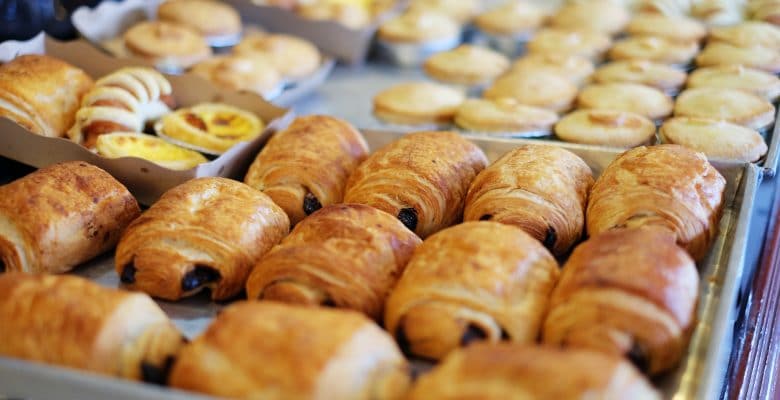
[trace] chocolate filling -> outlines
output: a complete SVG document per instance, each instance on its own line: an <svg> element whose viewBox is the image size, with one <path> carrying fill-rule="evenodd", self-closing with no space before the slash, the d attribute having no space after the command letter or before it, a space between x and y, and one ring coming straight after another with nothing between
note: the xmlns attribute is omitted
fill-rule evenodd
<svg viewBox="0 0 780 400"><path fill-rule="evenodd" d="M511 338L509 334L502 328L501 331L501 340L510 340Z"/></svg>
<svg viewBox="0 0 780 400"><path fill-rule="evenodd" d="M637 343L633 343L631 348L626 355L626 356L641 372L646 373L649 368L649 360L647 354Z"/></svg>
<svg viewBox="0 0 780 400"><path fill-rule="evenodd" d="M306 215L309 215L322 208L322 206L320 202L315 195L308 191L304 198L303 203L303 210Z"/></svg>
<svg viewBox="0 0 780 400"><path fill-rule="evenodd" d="M162 366L158 366L145 362L141 362L141 371L142 379L144 382L161 385L165 385L166 384L174 362L174 356L167 356Z"/></svg>
<svg viewBox="0 0 780 400"><path fill-rule="evenodd" d="M404 353L408 355L412 355L411 347L411 343L405 333L404 327L402 322L398 328L396 332L396 340L399 346L400 350Z"/></svg>
<svg viewBox="0 0 780 400"><path fill-rule="evenodd" d="M2 273L6 272L6 265L4 261L5 260L0 259L0 273Z"/></svg>
<svg viewBox="0 0 780 400"><path fill-rule="evenodd" d="M124 284L130 284L135 283L136 268L132 262L123 268L120 277L120 281Z"/></svg>
<svg viewBox="0 0 780 400"><path fill-rule="evenodd" d="M192 270L183 276L181 283L182 291L188 292L196 289L206 284L218 281L221 277L218 271L211 267L207 266L198 265Z"/></svg>
<svg viewBox="0 0 780 400"><path fill-rule="evenodd" d="M482 215L479 219L481 221L488 221L492 219L493 217L493 215L489 214L484 214L486 215Z"/></svg>
<svg viewBox="0 0 780 400"><path fill-rule="evenodd" d="M326 307L337 307L337 305L334 300L330 297L327 297L321 304L321 306Z"/></svg>
<svg viewBox="0 0 780 400"><path fill-rule="evenodd" d="M415 208L404 208L399 211L397 218L411 231L415 231L418 223L418 216L417 212Z"/></svg>
<svg viewBox="0 0 780 400"><path fill-rule="evenodd" d="M556 231L552 226L548 226L545 238L543 242L543 244L547 249L552 250L557 240L557 235Z"/></svg>
<svg viewBox="0 0 780 400"><path fill-rule="evenodd" d="M461 346L466 346L472 342L484 340L488 337L487 333L479 327L473 324L469 324L466 329L461 338L460 341Z"/></svg>

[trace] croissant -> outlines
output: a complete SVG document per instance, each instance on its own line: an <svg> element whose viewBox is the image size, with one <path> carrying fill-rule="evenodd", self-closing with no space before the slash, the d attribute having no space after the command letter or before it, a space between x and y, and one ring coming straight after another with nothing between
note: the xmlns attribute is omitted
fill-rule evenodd
<svg viewBox="0 0 780 400"><path fill-rule="evenodd" d="M115 267L122 283L130 289L140 290L162 299L175 300L195 294L205 288L210 288L213 300L225 300L238 294L242 289L253 265L289 232L289 221L284 212L265 195L239 182L223 178L200 178L186 182L168 191L148 210L130 225L118 244L115 257Z"/></svg>
<svg viewBox="0 0 780 400"><path fill-rule="evenodd" d="M326 207L316 212L295 227L289 235L256 265L249 277L246 288L248 298L254 298L310 305L327 305L355 309L375 319L381 319L385 299L404 269L415 248L421 243L420 239L393 216L368 206L356 204L345 204Z"/></svg>
<svg viewBox="0 0 780 400"><path fill-rule="evenodd" d="M525 145L510 151L480 173L473 181L467 195L463 220L489 220L518 226L542 243L557 256L565 254L582 235L588 192L593 183L592 173L588 165L581 158L566 150L551 146Z"/></svg>
<svg viewBox="0 0 780 400"><path fill-rule="evenodd" d="M584 350L567 349L563 350L553 348L504 343L494 344L480 343L455 351L429 373L419 379L405 399L412 400L451 400L470 399L493 400L550 399L660 400L661 396L637 370L621 358Z"/></svg>
<svg viewBox="0 0 780 400"><path fill-rule="evenodd" d="M344 202L370 205L398 217L405 226L423 238L459 221L462 216L465 195L472 180L487 164L486 156L479 147L454 132L419 132L406 135L377 151L358 167L348 180Z"/></svg>
<svg viewBox="0 0 780 400"><path fill-rule="evenodd" d="M592 236L613 228L651 225L664 226L676 234L678 244L686 249L697 261L703 258L717 232L721 212L726 181L720 173L709 163L704 155L678 145L667 144L649 147L639 147L624 153L610 164L596 181L592 189L586 213L587 232Z"/></svg>
<svg viewBox="0 0 780 400"><path fill-rule="evenodd" d="M105 171L84 162L66 162L41 169L11 183L0 187L0 271L18 271L32 273L62 273L114 247L123 231L140 213L138 203L128 190Z"/></svg>
<svg viewBox="0 0 780 400"><path fill-rule="evenodd" d="M409 384L408 365L390 336L371 321L358 313L350 311L298 307L272 302L241 302L226 308L203 334L183 349L172 370L170 381L172 386L222 397L273 400L333 399L348 400L398 400L405 392Z"/></svg>
<svg viewBox="0 0 780 400"><path fill-rule="evenodd" d="M184 344L184 338L156 303L146 295L102 287L82 278L72 276L34 275L18 273L0 274L0 324L3 328L3 338L0 342L0 355L74 368L101 374L162 384L177 353Z"/></svg>
<svg viewBox="0 0 780 400"><path fill-rule="evenodd" d="M550 301L550 309L543 328L543 343L568 347L580 347L628 357L640 370L656 375L673 367L684 353L695 319L694 314L697 302L699 277L693 259L682 249L675 244L674 236L664 229L646 228L612 230L591 238L576 248L564 266L563 273Z"/></svg>
<svg viewBox="0 0 780 400"><path fill-rule="evenodd" d="M327 116L317 115L297 118L289 127L272 138L260 153L250 167L245 179L245 183L265 193L287 213L294 226L308 215L324 206L340 203L344 195L344 187L349 176L368 155L368 147L360 132L343 120Z"/></svg>
<svg viewBox="0 0 780 400"><path fill-rule="evenodd" d="M464 223L442 231L428 238L415 252L399 282L386 302L385 326L397 339L405 352L431 359L439 359L458 347L480 339L494 342L505 340L522 343L533 343L537 338L549 297L559 274L557 262L542 245L519 228L490 221Z"/></svg>
<svg viewBox="0 0 780 400"><path fill-rule="evenodd" d="M76 121L67 133L70 139L89 148L94 148L98 137L103 134L114 132L139 132L143 130L146 121L157 119L175 108L171 85L163 75L153 69L144 67L125 67L99 79L91 90L85 94L81 102L81 107L76 114Z"/></svg>

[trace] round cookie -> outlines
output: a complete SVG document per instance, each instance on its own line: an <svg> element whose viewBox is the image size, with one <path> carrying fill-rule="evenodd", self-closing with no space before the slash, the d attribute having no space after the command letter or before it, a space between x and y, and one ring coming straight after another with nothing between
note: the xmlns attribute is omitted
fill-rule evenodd
<svg viewBox="0 0 780 400"><path fill-rule="evenodd" d="M673 65L685 65L690 63L699 51L699 47L697 42L682 42L669 40L657 37L643 36L645 37L632 37L616 42L609 52L609 58L613 60L644 60Z"/></svg>
<svg viewBox="0 0 780 400"><path fill-rule="evenodd" d="M258 54L267 57L276 68L283 76L293 79L299 79L309 76L320 67L321 57L319 50L310 42L304 39L290 35L282 34L271 34L257 33L245 37L234 49L235 54L247 54L254 55Z"/></svg>
<svg viewBox="0 0 780 400"><path fill-rule="evenodd" d="M585 87L578 96L577 103L580 108L595 109L602 109L633 112L644 116L652 120L656 120L667 117L673 111L673 102L671 98L658 89L644 85L632 83L606 83L604 84L593 84Z"/></svg>
<svg viewBox="0 0 780 400"><path fill-rule="evenodd" d="M591 77L592 81L596 83L608 83L621 82L642 84L656 88L669 95L675 95L686 82L687 74L679 69L663 64L642 60L626 60L624 61L615 61L601 66Z"/></svg>
<svg viewBox="0 0 780 400"><path fill-rule="evenodd" d="M241 18L238 12L232 7L220 1L206 0L167 0L157 8L157 19L164 21L168 21L188 26L205 36L237 35L241 33L242 27Z"/></svg>
<svg viewBox="0 0 780 400"><path fill-rule="evenodd" d="M685 90L678 96L674 109L675 116L693 117L723 120L751 128L759 131L768 127L774 122L775 107L765 99L750 93L735 89L701 87Z"/></svg>
<svg viewBox="0 0 780 400"><path fill-rule="evenodd" d="M211 49L205 40L200 34L188 27L170 22L158 21L144 21L135 25L125 32L123 36L124 44L128 51L134 55L147 59L155 63L163 63L170 64L176 67L185 69L197 63L206 59L212 55Z"/></svg>
<svg viewBox="0 0 780 400"><path fill-rule="evenodd" d="M550 18L549 22L552 27L606 33L604 34L613 35L618 33L624 29L630 19L630 15L625 7L610 0L592 0L588 1L582 1L570 2L561 8Z"/></svg>
<svg viewBox="0 0 780 400"><path fill-rule="evenodd" d="M652 141L656 131L655 123L647 118L635 113L623 111L595 109L576 110L563 117L555 126L555 133L557 137L564 141L576 143L624 148L628 148L646 144Z"/></svg>
<svg viewBox="0 0 780 400"><path fill-rule="evenodd" d="M626 28L626 32L632 36L652 36L678 42L699 42L707 36L707 28L697 20L681 16L672 16L660 14L653 14L645 13L640 14L633 18Z"/></svg>
<svg viewBox="0 0 780 400"><path fill-rule="evenodd" d="M376 117L389 123L405 125L445 124L450 123L458 108L465 99L465 95L460 91L444 85L427 82L412 82L397 85L384 90L375 96L373 112Z"/></svg>
<svg viewBox="0 0 780 400"><path fill-rule="evenodd" d="M516 60L511 66L510 73L525 74L541 71L557 74L568 79L577 86L583 85L593 73L595 68L593 62L587 58L578 55L545 53L536 53L534 54L528 54Z"/></svg>
<svg viewBox="0 0 780 400"><path fill-rule="evenodd" d="M464 85L479 85L488 83L505 72L509 67L510 63L505 55L486 48L469 45L463 45L455 49L449 51L438 53L427 59L424 65L425 72L430 76L442 82Z"/></svg>
<svg viewBox="0 0 780 400"><path fill-rule="evenodd" d="M681 117L675 117L668 120L661 126L659 133L661 140L665 143L672 143L681 145L706 154L709 158L724 159L743 162L756 162L767 153L767 146L762 136L754 130L737 124L712 119Z"/></svg>
<svg viewBox="0 0 780 400"><path fill-rule="evenodd" d="M768 48L758 47L752 47L744 48L721 42L714 42L708 44L696 58L696 64L700 67L727 65L741 65L752 68L758 69L775 74L780 73L780 52Z"/></svg>
<svg viewBox="0 0 780 400"><path fill-rule="evenodd" d="M528 52L532 54L540 53L549 54L562 54L579 55L594 60L600 60L611 45L611 40L608 35L601 33L585 31L575 31L559 29L550 29L549 28L538 31L527 45Z"/></svg>
<svg viewBox="0 0 780 400"><path fill-rule="evenodd" d="M546 109L524 105L511 98L500 98L495 100L479 99L468 99L459 107L455 117L455 123L460 127L469 131L502 134L525 133L529 132L542 133L549 133L552 127L558 120L558 115L554 112Z"/></svg>
<svg viewBox="0 0 780 400"><path fill-rule="evenodd" d="M759 70L744 67L740 65L724 65L726 66L699 68L692 72L688 78L687 84L687 88L706 87L726 88L737 89L747 91L757 95L771 102L775 102L780 96L780 79L775 75Z"/></svg>
<svg viewBox="0 0 780 400"><path fill-rule="evenodd" d="M507 1L501 5L477 16L474 21L477 28L486 33L494 35L517 36L521 36L528 35L541 26L545 19L545 13L534 4L522 1Z"/></svg>
<svg viewBox="0 0 780 400"><path fill-rule="evenodd" d="M483 97L487 99L497 99L505 97L512 98L522 104L544 108L558 112L564 112L570 109L577 92L577 87L564 77L548 72L538 71L533 73L505 75L497 80L483 92Z"/></svg>

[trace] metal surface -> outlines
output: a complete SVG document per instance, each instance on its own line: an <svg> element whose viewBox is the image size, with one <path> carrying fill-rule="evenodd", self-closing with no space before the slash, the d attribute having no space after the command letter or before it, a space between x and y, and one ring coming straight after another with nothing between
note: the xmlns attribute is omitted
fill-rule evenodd
<svg viewBox="0 0 780 400"><path fill-rule="evenodd" d="M678 399L714 399L720 392L731 348L731 339L736 300L743 269L745 252L756 190L760 177L759 168L750 164L714 163L727 181L724 212L720 222L719 233L709 254L699 266L701 278L697 325L685 357L677 370L655 381L668 397ZM69 399L85 398L84 393L101 397L115 389L121 394L110 398L142 398L181 399L180 393L155 390L150 392L149 386L78 373L63 373L57 368L0 358L0 390L1 394L27 397ZM206 293L180 302L158 302L178 327L190 338L202 332L224 304L210 302ZM118 278L113 268L113 260L110 253L79 268L74 273L106 286L115 287L119 285ZM578 155L590 165L596 176L621 152L593 148L583 145L556 143ZM543 144L533 140L500 140L469 137L484 150L489 159L493 160L521 144ZM398 138L401 134L368 130L364 132L372 151ZM56 397L51 391L57 387Z"/></svg>

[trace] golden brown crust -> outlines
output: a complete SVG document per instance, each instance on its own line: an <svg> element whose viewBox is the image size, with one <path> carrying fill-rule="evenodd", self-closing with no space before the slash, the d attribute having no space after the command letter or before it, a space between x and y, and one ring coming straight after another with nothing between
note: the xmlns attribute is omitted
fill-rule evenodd
<svg viewBox="0 0 780 400"><path fill-rule="evenodd" d="M298 307L272 302L240 302L222 311L204 334L185 347L173 368L170 381L173 387L201 392L220 397L298 400L315 399L395 400L402 396L409 384L408 365L392 339L370 320L356 312Z"/></svg>
<svg viewBox="0 0 780 400"><path fill-rule="evenodd" d="M644 60L624 60L609 63L601 66L591 77L594 83L607 83L620 82L641 84L656 88L668 95L675 95L686 82L687 74L683 71L668 65Z"/></svg>
<svg viewBox="0 0 780 400"><path fill-rule="evenodd" d="M564 141L570 142L615 147L628 148L650 143L655 136L656 128L655 123L644 116L632 112L601 109L581 109L568 114L561 119L555 126L555 133L558 138Z"/></svg>
<svg viewBox="0 0 780 400"><path fill-rule="evenodd" d="M101 287L85 279L71 276L31 275L16 273L0 274L0 289L4 295L0 299L0 324L3 328L3 339L0 343L0 354L7 356L79 369L128 379L164 382L167 367L184 343L183 338L158 305L145 295Z"/></svg>
<svg viewBox="0 0 780 400"><path fill-rule="evenodd" d="M726 181L703 155L678 145L666 144L650 147L639 147L626 152L611 163L597 180L592 189L586 215L587 233L594 236L611 229L623 227L656 226L665 227L676 235L677 243L686 249L695 259L700 260L705 256L717 232L722 206Z"/></svg>
<svg viewBox="0 0 780 400"><path fill-rule="evenodd" d="M667 117L672 113L674 102L671 97L656 88L640 84L619 82L619 83L592 84L582 89L577 98L577 103L580 108L595 109L600 109L633 112L654 120Z"/></svg>
<svg viewBox="0 0 780 400"><path fill-rule="evenodd" d="M265 193L286 212L293 226L313 212L322 207L342 202L347 180L360 163L367 158L369 149L361 133L344 120L322 115L298 117L287 129L276 134L266 145L252 164L244 180L247 184Z"/></svg>
<svg viewBox="0 0 780 400"><path fill-rule="evenodd" d="M609 36L605 34L591 31L574 31L562 29L547 28L541 30L535 34L533 39L528 44L528 49L531 54L566 54L577 55L585 57L595 61L601 58L611 45L611 40Z"/></svg>
<svg viewBox="0 0 780 400"><path fill-rule="evenodd" d="M775 74L780 73L780 52L771 49L760 47L739 47L723 42L713 42L708 44L696 58L696 64L700 67L704 67L726 65L741 65L748 67L762 70Z"/></svg>
<svg viewBox="0 0 780 400"><path fill-rule="evenodd" d="M465 85L476 85L485 84L493 80L507 70L510 64L508 58L502 54L489 49L470 45L464 45L449 51L437 53L426 60L424 64L424 70L430 76L440 81Z"/></svg>
<svg viewBox="0 0 780 400"><path fill-rule="evenodd" d="M114 247L123 231L141 213L136 200L126 188L105 171L84 162L66 162L41 169L11 183L0 187L0 260L7 271L62 273Z"/></svg>
<svg viewBox="0 0 780 400"><path fill-rule="evenodd" d="M588 58L573 54L541 53L534 53L525 55L516 60L511 66L510 73L526 74L541 71L551 72L565 77L578 87L587 81L589 76L593 73L595 68L593 62Z"/></svg>
<svg viewBox="0 0 780 400"><path fill-rule="evenodd" d="M558 256L565 254L582 235L588 192L593 183L592 171L584 161L569 151L551 146L524 145L514 149L486 168L474 179L468 191L464 213L464 221L488 220L520 227Z"/></svg>
<svg viewBox="0 0 780 400"><path fill-rule="evenodd" d="M438 124L446 124L451 122L458 108L465 99L464 93L449 86L428 82L409 82L396 85L384 90L376 95L373 100L373 112L375 116L387 122L405 125L417 125L433 123Z"/></svg>
<svg viewBox="0 0 780 400"><path fill-rule="evenodd" d="M377 151L358 167L348 180L344 202L370 205L398 217L408 227L423 238L458 221L462 215L465 195L472 180L487 164L486 156L479 147L454 132L418 132L408 134Z"/></svg>
<svg viewBox="0 0 780 400"><path fill-rule="evenodd" d="M125 47L134 55L145 58L153 62L171 63L180 68L187 68L210 57L213 53L204 38L196 31L186 26L177 23L162 21L145 21L137 24L126 31L123 36Z"/></svg>
<svg viewBox="0 0 780 400"><path fill-rule="evenodd" d="M780 80L776 75L763 71L744 67L740 65L723 65L725 66L713 67L699 68L692 72L688 78L687 83L687 88L706 87L727 88L743 90L759 96L771 102L775 102L780 96Z"/></svg>
<svg viewBox="0 0 780 400"><path fill-rule="evenodd" d="M323 305L348 308L360 311L374 319L381 319L386 297L402 273L415 248L420 244L421 240L392 215L365 205L353 204L343 204L326 207L316 212L295 227L293 231L255 266L247 282L247 296L251 299L271 300L308 305Z"/></svg>
<svg viewBox="0 0 780 400"><path fill-rule="evenodd" d="M755 162L765 155L768 149L764 138L755 130L728 122L710 119L682 117L676 117L666 120L659 130L659 136L663 142L678 144L703 153L711 158L732 160L744 162Z"/></svg>
<svg viewBox="0 0 780 400"><path fill-rule="evenodd" d="M259 54L244 54L232 54L216 56L197 64L189 71L193 74L202 77L223 89L238 91L246 91L265 97L273 96L279 90L282 84L282 76L269 57Z"/></svg>
<svg viewBox="0 0 780 400"><path fill-rule="evenodd" d="M552 127L558 120L558 114L546 109L524 105L511 98L502 97L494 100L480 99L468 99L459 107L454 122L460 127L469 131L492 134L498 136L526 132L550 132Z"/></svg>
<svg viewBox="0 0 780 400"><path fill-rule="evenodd" d="M594 237L577 247L564 266L561 279L552 296L549 313L544 325L543 340L545 344L592 349L620 356L628 356L640 369L654 375L672 368L682 357L694 324L699 279L695 263L685 251L676 245L674 235L664 228L647 227L635 229L619 229L605 232Z"/></svg>
<svg viewBox="0 0 780 400"><path fill-rule="evenodd" d="M525 73L510 73L498 79L482 93L484 98L493 100L505 97L513 98L518 102L526 105L544 108L557 112L564 112L570 109L577 94L577 87L566 78L551 72L541 71L536 71Z"/></svg>
<svg viewBox="0 0 780 400"><path fill-rule="evenodd" d="M519 228L490 221L464 223L442 231L428 238L415 252L398 284L388 299L385 317L385 326L410 353L432 359L440 359L452 350L476 340L500 341L505 340L522 343L533 343L537 338L549 297L559 275L557 262L542 245Z"/></svg>
<svg viewBox="0 0 780 400"><path fill-rule="evenodd" d="M206 36L212 36L240 34L242 29L241 16L234 8L220 1L206 0L166 0L157 8L157 19L184 24Z"/></svg>
<svg viewBox="0 0 780 400"><path fill-rule="evenodd" d="M630 15L628 11L621 3L608 0L591 0L589 1L580 1L570 2L559 9L557 13L552 16L549 21L551 26L559 28L598 32L613 35L623 30L630 20Z"/></svg>
<svg viewBox="0 0 780 400"><path fill-rule="evenodd" d="M282 210L267 196L242 183L223 178L197 178L169 190L150 208L131 224L117 246L115 261L116 270L125 286L163 299L176 300L196 293L207 287L211 289L211 297L216 300L225 300L238 294L243 288L252 266L289 232L289 220Z"/></svg>
<svg viewBox="0 0 780 400"><path fill-rule="evenodd" d="M741 90L709 87L701 87L684 90L678 97L674 107L675 116L693 117L723 120L741 125L757 130L765 129L774 122L775 108L770 102L756 95Z"/></svg>
<svg viewBox="0 0 780 400"><path fill-rule="evenodd" d="M460 34L460 26L453 20L445 15L427 10L410 10L382 24L377 32L377 37L382 40L392 43L422 43L455 38Z"/></svg>
<svg viewBox="0 0 780 400"><path fill-rule="evenodd" d="M630 37L617 42L615 44L609 52L609 57L614 60L646 60L673 65L685 65L691 62L698 52L699 47L697 42L680 42L675 40L649 36L647 37Z"/></svg>
<svg viewBox="0 0 780 400"><path fill-rule="evenodd" d="M545 20L545 15L544 11L531 2L521 2L509 1L477 16L474 20L474 24L482 31L496 35L521 35L528 34L542 25Z"/></svg>
<svg viewBox="0 0 780 400"><path fill-rule="evenodd" d="M314 44L304 39L295 36L282 34L268 34L263 33L246 36L233 50L238 54L259 54L269 58L272 65L286 77L294 79L302 79L312 74L320 67L321 57L320 52Z"/></svg>

